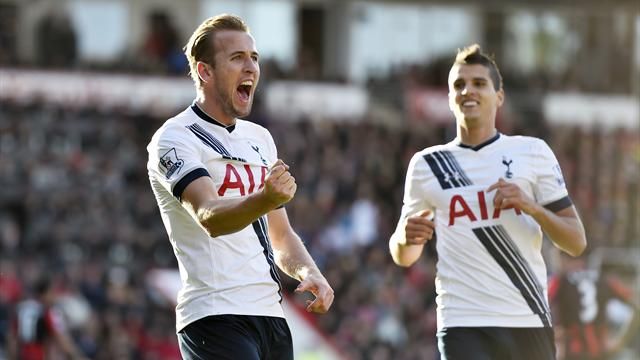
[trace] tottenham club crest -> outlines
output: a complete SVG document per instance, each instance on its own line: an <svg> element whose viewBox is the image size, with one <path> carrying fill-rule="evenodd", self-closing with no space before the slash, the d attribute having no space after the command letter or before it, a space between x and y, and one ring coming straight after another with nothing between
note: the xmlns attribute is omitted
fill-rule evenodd
<svg viewBox="0 0 640 360"><path fill-rule="evenodd" d="M165 169L165 175L168 180L172 175L180 170L184 163L184 161L178 158L175 148L172 149L165 153L160 159L160 163L161 167Z"/></svg>
<svg viewBox="0 0 640 360"><path fill-rule="evenodd" d="M501 163L507 167L505 174L505 176L508 180L509 179L513 178L513 174L510 169L510 165L514 162L513 161L512 159L508 160L504 155Z"/></svg>
<svg viewBox="0 0 640 360"><path fill-rule="evenodd" d="M267 162L262 155L258 146L252 145L251 144L251 148L259 155L262 162L265 166L269 164Z"/></svg>

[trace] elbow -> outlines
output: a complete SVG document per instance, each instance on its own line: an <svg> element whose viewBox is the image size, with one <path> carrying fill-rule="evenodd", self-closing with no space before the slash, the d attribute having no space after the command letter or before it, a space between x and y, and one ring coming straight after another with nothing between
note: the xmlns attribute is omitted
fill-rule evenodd
<svg viewBox="0 0 640 360"><path fill-rule="evenodd" d="M394 262L399 266L405 268L407 268L413 265L416 261L417 260L409 261L403 261L399 259L394 259Z"/></svg>
<svg viewBox="0 0 640 360"><path fill-rule="evenodd" d="M213 238L223 235L225 235L224 233L220 231L216 231L216 230L205 227L206 228L204 228L208 235Z"/></svg>
<svg viewBox="0 0 640 360"><path fill-rule="evenodd" d="M407 268L413 265L417 260L417 258L410 258L406 256L402 256L399 254L394 254L392 251L391 255L393 260L395 264L401 267Z"/></svg>
<svg viewBox="0 0 640 360"><path fill-rule="evenodd" d="M580 240L574 244L574 245L569 248L565 249L565 253L566 252L573 257L577 257L583 254L587 246L586 238L583 236L581 236Z"/></svg>
<svg viewBox="0 0 640 360"><path fill-rule="evenodd" d="M582 242L584 243L581 243L572 250L574 251L569 254L573 256L573 257L577 257L583 254L586 248L586 242Z"/></svg>
<svg viewBox="0 0 640 360"><path fill-rule="evenodd" d="M216 220L216 216L210 212L206 213L203 211L197 212L197 221L203 230L211 237L217 237L225 234L230 232L225 233L223 228Z"/></svg>

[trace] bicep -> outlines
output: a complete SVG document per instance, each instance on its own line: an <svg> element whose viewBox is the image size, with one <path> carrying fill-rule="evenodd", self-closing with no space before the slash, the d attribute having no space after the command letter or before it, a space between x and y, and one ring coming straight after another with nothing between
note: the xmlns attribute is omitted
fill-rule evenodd
<svg viewBox="0 0 640 360"><path fill-rule="evenodd" d="M194 180L187 185L181 195L181 201L184 206L193 210L196 215L199 210L207 206L211 202L218 198L213 181L209 176L203 176Z"/></svg>
<svg viewBox="0 0 640 360"><path fill-rule="evenodd" d="M574 205L565 208L557 211L553 213L562 218L569 219L573 219L577 221L579 221L579 216L576 209Z"/></svg>

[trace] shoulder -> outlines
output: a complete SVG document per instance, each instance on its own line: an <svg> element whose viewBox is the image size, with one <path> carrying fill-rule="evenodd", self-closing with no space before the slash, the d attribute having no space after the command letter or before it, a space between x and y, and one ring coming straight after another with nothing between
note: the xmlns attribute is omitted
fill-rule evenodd
<svg viewBox="0 0 640 360"><path fill-rule="evenodd" d="M156 131L153 135L147 147L149 149L156 146L161 143L167 141L178 141L191 138L190 137L187 127L191 122L193 122L188 113L183 112L169 119L159 128Z"/></svg>
<svg viewBox="0 0 640 360"><path fill-rule="evenodd" d="M506 145L511 146L519 146L533 148L549 148L546 142L542 139L535 137L531 136L519 135L507 135L501 134L501 142Z"/></svg>
<svg viewBox="0 0 640 360"><path fill-rule="evenodd" d="M423 149L419 151L414 154L414 157L421 158L425 157L425 156L439 152L446 151L452 151L456 149L456 146L452 143L449 143L445 144L441 144L428 147Z"/></svg>
<svg viewBox="0 0 640 360"><path fill-rule="evenodd" d="M455 149L449 145L451 144L439 144L441 145L436 145L425 148L413 154L408 166L409 173L425 171L426 169L430 168L430 162L432 163L441 157L445 152L454 150Z"/></svg>
<svg viewBox="0 0 640 360"><path fill-rule="evenodd" d="M236 124L236 128L243 132L249 133L262 134L266 135L271 136L271 135L268 129L256 123L247 120L237 119Z"/></svg>

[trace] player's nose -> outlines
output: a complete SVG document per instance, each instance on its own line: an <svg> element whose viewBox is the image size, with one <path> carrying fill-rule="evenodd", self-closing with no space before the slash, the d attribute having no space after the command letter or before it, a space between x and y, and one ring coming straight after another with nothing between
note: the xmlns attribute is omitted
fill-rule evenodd
<svg viewBox="0 0 640 360"><path fill-rule="evenodd" d="M244 66L244 70L249 73L257 73L259 70L259 66L257 62L250 58L246 61L245 62Z"/></svg>

